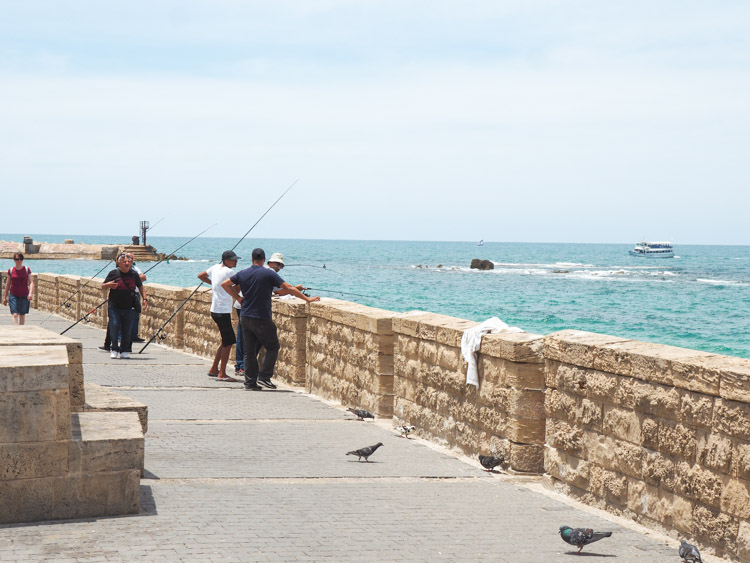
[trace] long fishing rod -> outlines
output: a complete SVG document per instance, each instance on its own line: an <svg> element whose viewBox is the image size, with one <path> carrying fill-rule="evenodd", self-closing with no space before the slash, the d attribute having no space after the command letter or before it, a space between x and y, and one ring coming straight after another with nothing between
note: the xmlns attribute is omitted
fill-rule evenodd
<svg viewBox="0 0 750 563"><path fill-rule="evenodd" d="M144 272L144 274L151 270L166 259L166 257L173 255L179 250L206 232L218 224L215 223L179 247L169 254L165 255L165 257L156 262L153 266ZM60 333L62 335L64 334L82 321L88 321L89 317L108 301L108 299L106 299L90 311L85 314L73 324ZM101 272L105 268L102 268Z"/></svg>
<svg viewBox="0 0 750 563"><path fill-rule="evenodd" d="M345 295L349 295L368 298L375 299L378 297L373 296L341 291L337 290L329 290L318 288L305 287L304 290L319 291L332 293L336 293Z"/></svg>
<svg viewBox="0 0 750 563"><path fill-rule="evenodd" d="M66 304L68 309L71 306L67 303L88 285L88 284L106 268L108 267L113 260L109 260L100 270L87 280L85 284L78 288L78 290L72 294L62 303L45 318L40 324L40 326L44 324L52 315L60 311Z"/></svg>
<svg viewBox="0 0 750 563"><path fill-rule="evenodd" d="M164 329L193 296L202 286L204 282L202 281L193 291L179 306L169 318L157 329L149 340L141 349L138 353L140 354L157 338L164 340L166 336L163 332ZM291 189L298 181L298 179L292 183L248 230L231 249L232 250L236 249L239 245L255 227L276 205Z"/></svg>
<svg viewBox="0 0 750 563"><path fill-rule="evenodd" d="M285 265L285 267L309 267L318 268L335 273L340 274L342 273L330 268L327 268L325 264L322 266L313 265L309 264L287 264L289 265Z"/></svg>

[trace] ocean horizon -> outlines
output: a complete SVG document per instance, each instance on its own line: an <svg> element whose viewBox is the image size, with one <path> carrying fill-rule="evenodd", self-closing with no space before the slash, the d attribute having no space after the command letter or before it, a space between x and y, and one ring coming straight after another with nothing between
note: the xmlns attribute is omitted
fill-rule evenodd
<svg viewBox="0 0 750 563"><path fill-rule="evenodd" d="M577 329L750 359L750 245L675 245L674 259L643 259L627 255L633 244L607 243L554 243L486 242L478 247L476 241L404 241L246 238L235 250L242 258L238 268L249 266L251 250L255 247L284 254L287 266L280 274L287 281L313 288L311 294L333 297L398 312L418 310L478 321L495 316L512 326L543 335L565 329ZM189 260L139 264L151 282L183 287L196 287L199 273L218 261L222 251L234 247L238 239L205 236L196 239L175 253ZM110 269L105 261L71 260L29 260L26 264L35 272L63 273L91 277L102 269L101 278ZM88 244L129 244L130 237L111 235L59 235L27 234L0 234L0 240L19 241L30 235L38 242L63 242L67 237ZM192 238L148 236L148 242L160 252L171 253ZM473 258L492 260L495 270L479 271L468 268ZM13 261L0 259L0 266L7 270Z"/></svg>

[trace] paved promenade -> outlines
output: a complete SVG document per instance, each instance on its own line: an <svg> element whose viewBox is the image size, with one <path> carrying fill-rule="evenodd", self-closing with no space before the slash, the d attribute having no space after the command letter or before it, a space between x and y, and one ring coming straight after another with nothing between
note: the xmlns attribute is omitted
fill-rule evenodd
<svg viewBox="0 0 750 563"><path fill-rule="evenodd" d="M421 440L399 438L390 421L360 422L342 408L328 404L295 388L279 387L278 391L244 392L241 384L220 383L207 376L209 361L154 345L129 360L114 360L97 348L105 340L103 331L80 324L65 335L83 341L85 379L148 404L150 428L146 437L146 473L141 482L142 511L136 516L8 525L0 525L0 561L392 561L396 562L479 561L515 562L578 561L574 548L562 542L557 531L560 525L583 526L613 531L613 536L584 549L586 560L629 562L678 561L677 542L639 529L628 522L540 491L539 480L484 473L476 461L455 457ZM366 464L344 453L379 441L384 444ZM52 316L43 326L59 333L71 322ZM48 315L32 311L28 324L38 324ZM2 308L0 324L11 324L7 308Z"/></svg>

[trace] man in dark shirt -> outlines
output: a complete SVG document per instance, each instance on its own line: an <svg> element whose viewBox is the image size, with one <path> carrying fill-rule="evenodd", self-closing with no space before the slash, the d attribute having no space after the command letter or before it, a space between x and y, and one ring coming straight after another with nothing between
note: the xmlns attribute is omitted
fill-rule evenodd
<svg viewBox="0 0 750 563"><path fill-rule="evenodd" d="M111 358L129 358L132 351L132 330L136 315L136 287L140 292L143 311L147 308L146 292L139 275L132 269L133 259L126 254L121 254L117 260L117 268L109 272L102 285L102 289L110 289L108 300L109 323L108 328L111 340ZM122 339L118 342L119 334L122 334Z"/></svg>
<svg viewBox="0 0 750 563"><path fill-rule="evenodd" d="M272 319L271 295L275 287L280 287L292 295L308 302L319 301L320 297L309 297L290 284L286 282L274 271L263 266L265 262L265 253L263 249L257 248L252 251L252 266L233 275L222 283L222 287L241 304L240 321L242 331L245 371L245 390L262 390L261 385L274 390L277 386L271 381L280 346L278 339L276 326ZM262 368L259 369L256 352L259 344L266 348L266 352ZM242 290L242 297L237 291L237 286Z"/></svg>

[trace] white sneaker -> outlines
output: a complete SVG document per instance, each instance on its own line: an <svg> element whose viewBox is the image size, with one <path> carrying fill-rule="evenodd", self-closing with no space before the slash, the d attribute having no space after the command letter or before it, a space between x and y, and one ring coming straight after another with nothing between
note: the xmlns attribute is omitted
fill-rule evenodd
<svg viewBox="0 0 750 563"><path fill-rule="evenodd" d="M125 359L129 359L130 357L130 353L126 352L121 352L120 354L120 358Z"/></svg>
<svg viewBox="0 0 750 563"><path fill-rule="evenodd" d="M119 353L115 351L111 351L110 356L111 359L117 359L121 356L120 355Z"/></svg>

